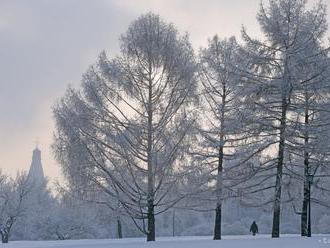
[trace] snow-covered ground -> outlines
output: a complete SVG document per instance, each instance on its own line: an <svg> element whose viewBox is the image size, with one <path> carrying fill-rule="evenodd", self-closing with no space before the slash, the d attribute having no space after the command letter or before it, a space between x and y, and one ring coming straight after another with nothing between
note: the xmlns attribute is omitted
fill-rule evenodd
<svg viewBox="0 0 330 248"><path fill-rule="evenodd" d="M57 241L15 241L3 246L7 248L52 248L50 247L59 248L305 248L330 247L330 236L322 235L315 236L311 238L302 238L296 235L284 235L279 239L272 239L267 235L259 235L255 237L249 236L226 236L220 241L215 241L211 240L211 237L187 237L165 238L160 238L155 242L145 242L145 239L137 238L117 240L79 240Z"/></svg>

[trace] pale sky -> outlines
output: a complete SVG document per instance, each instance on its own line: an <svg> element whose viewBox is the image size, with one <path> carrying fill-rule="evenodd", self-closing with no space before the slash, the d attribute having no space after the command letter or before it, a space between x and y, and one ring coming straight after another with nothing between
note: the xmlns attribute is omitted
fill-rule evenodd
<svg viewBox="0 0 330 248"><path fill-rule="evenodd" d="M259 6L260 0L0 0L0 167L5 173L15 174L17 170L28 170L31 162L32 152L38 137L45 174L52 180L60 177L60 167L53 158L50 146L52 140L54 129L51 107L58 98L62 96L68 84L79 85L81 77L90 64L94 63L98 55L102 50L106 50L109 55L118 53L118 38L121 33L125 32L130 22L140 15L149 11L160 14L164 19L175 24L179 30L189 32L193 46L197 49L206 44L208 38L216 34L222 37L239 36L242 24L246 26L251 35L259 35L259 29L255 17ZM310 0L311 4L319 0ZM324 1L330 4L330 0Z"/></svg>

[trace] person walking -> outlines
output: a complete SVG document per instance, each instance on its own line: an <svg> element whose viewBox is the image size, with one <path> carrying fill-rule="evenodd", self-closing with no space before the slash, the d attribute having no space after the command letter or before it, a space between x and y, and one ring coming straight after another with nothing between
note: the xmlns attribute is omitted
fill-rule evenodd
<svg viewBox="0 0 330 248"><path fill-rule="evenodd" d="M250 228L250 232L252 232L253 236L257 235L255 234L258 233L258 227L255 221L254 220Z"/></svg>

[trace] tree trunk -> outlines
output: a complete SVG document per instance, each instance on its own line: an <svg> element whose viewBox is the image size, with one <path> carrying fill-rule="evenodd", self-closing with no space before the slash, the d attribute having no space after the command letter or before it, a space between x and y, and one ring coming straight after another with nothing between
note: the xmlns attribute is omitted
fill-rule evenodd
<svg viewBox="0 0 330 248"><path fill-rule="evenodd" d="M222 99L220 113L221 113L220 120L220 125L219 142L220 144L218 154L218 165L217 172L216 193L216 198L217 200L215 214L215 218L214 235L213 239L216 240L221 240L221 235L222 213L222 199L223 177L223 171L224 149L224 131L225 113L226 99L227 91L226 84L222 84Z"/></svg>
<svg viewBox="0 0 330 248"><path fill-rule="evenodd" d="M216 211L215 218L214 235L213 239L216 240L221 240L221 230L222 204L222 184L223 176L222 178L223 168L223 147L221 144L219 151L219 156L217 176L216 196L217 198L216 208L215 213ZM221 134L221 140L223 140L223 136Z"/></svg>
<svg viewBox="0 0 330 248"><path fill-rule="evenodd" d="M281 188L282 184L283 164L284 160L285 140L286 120L286 116L288 104L285 96L282 100L282 111L281 115L280 132L279 148L278 155L278 160L276 177L275 190L275 197L274 202L273 217L272 234L272 238L278 238L280 234L280 222L281 200Z"/></svg>
<svg viewBox="0 0 330 248"><path fill-rule="evenodd" d="M154 204L154 181L153 158L153 112L152 99L153 95L152 84L152 76L151 61L149 61L149 80L148 113L148 121L147 154L148 185L147 212L148 225L147 236L147 241L155 241L155 227Z"/></svg>
<svg viewBox="0 0 330 248"><path fill-rule="evenodd" d="M173 210L172 217L172 236L175 237L175 210Z"/></svg>
<svg viewBox="0 0 330 248"><path fill-rule="evenodd" d="M305 129L304 146L304 150L305 148L304 155L304 175L303 196L303 203L301 217L301 236L307 236L308 232L307 225L308 207L309 187L308 181L309 169L309 154L307 150L306 150L308 146L309 140L308 128L309 120L309 114L308 99L308 95L305 94L305 100L306 104L305 111L305 120L304 122L306 130Z"/></svg>
<svg viewBox="0 0 330 248"><path fill-rule="evenodd" d="M9 217L7 221L6 222L5 227L0 230L1 237L2 239L2 243L8 243L9 239L9 236L12 226L14 223L16 219L15 217Z"/></svg>
<svg viewBox="0 0 330 248"><path fill-rule="evenodd" d="M117 221L117 235L118 239L122 239L123 238L122 231L122 226L120 218L118 216Z"/></svg>
<svg viewBox="0 0 330 248"><path fill-rule="evenodd" d="M212 239L217 240L221 240L221 218L222 204L220 203L218 203L216 209L215 228L214 226L214 238Z"/></svg>
<svg viewBox="0 0 330 248"><path fill-rule="evenodd" d="M307 227L308 221L308 211L309 193L310 195L309 188L308 180L309 168L309 159L308 154L309 153L305 152L304 167L304 175L303 202L301 217L301 236L307 236L308 232L308 225Z"/></svg>
<svg viewBox="0 0 330 248"><path fill-rule="evenodd" d="M311 183L309 180L308 185L308 221L307 236L310 237L312 236L311 229Z"/></svg>
<svg viewBox="0 0 330 248"><path fill-rule="evenodd" d="M9 239L9 236L7 232L1 232L2 243L8 243Z"/></svg>
<svg viewBox="0 0 330 248"><path fill-rule="evenodd" d="M153 201L149 201L151 202L148 202L148 216L147 214L148 222L148 228L147 237L147 241L155 241L155 223L154 208Z"/></svg>
<svg viewBox="0 0 330 248"><path fill-rule="evenodd" d="M308 187L306 182L304 182L304 195L301 217L301 236L307 236L307 220L308 202L308 191L307 187Z"/></svg>

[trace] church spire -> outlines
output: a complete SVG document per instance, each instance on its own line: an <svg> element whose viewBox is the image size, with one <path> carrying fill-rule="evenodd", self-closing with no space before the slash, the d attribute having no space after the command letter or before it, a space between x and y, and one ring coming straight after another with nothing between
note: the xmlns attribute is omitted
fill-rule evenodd
<svg viewBox="0 0 330 248"><path fill-rule="evenodd" d="M35 183L39 183L37 184L44 182L44 174L42 165L41 160L41 152L38 147L38 144L35 149L33 151L32 161L29 172L28 176L28 180Z"/></svg>

